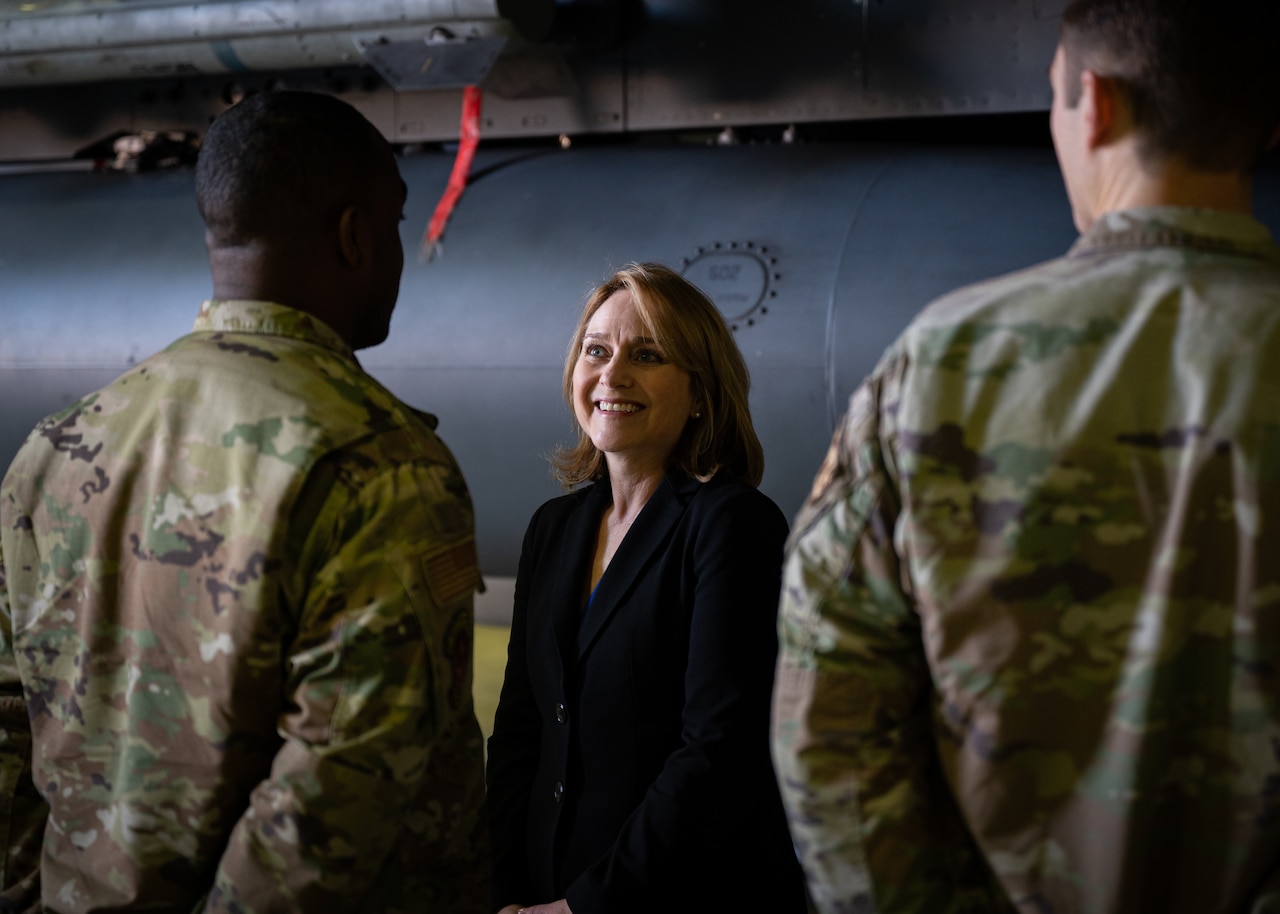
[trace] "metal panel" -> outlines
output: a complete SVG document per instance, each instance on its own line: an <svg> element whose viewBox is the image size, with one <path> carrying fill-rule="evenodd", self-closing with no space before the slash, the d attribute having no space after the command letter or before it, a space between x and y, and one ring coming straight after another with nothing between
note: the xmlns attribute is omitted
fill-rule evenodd
<svg viewBox="0 0 1280 914"><path fill-rule="evenodd" d="M645 27L633 37L627 87L628 130L845 120L852 119L1039 110L1048 107L1049 93L1045 72L1056 44L1058 23L1029 4L1012 0L968 0L964 4L934 0L843 2L797 0L781 15L776 4L648 0Z"/></svg>
<svg viewBox="0 0 1280 914"><path fill-rule="evenodd" d="M305 89L337 95L361 110L394 143L418 143L457 140L462 93L456 90L392 92L372 69L350 67L332 70L296 70L281 74L247 73L216 77L206 76L0 90L0 162L66 159L120 134L177 131L198 134L231 103L249 93L277 88ZM622 71L618 56L595 58L581 64L566 78L554 56L531 63L537 51L518 51L521 66L514 70L502 56L491 75L500 81L497 89L485 91L482 136L487 139L614 133L625 129ZM549 82L564 94L530 96L521 94L521 86L532 86L533 93Z"/></svg>
<svg viewBox="0 0 1280 914"><path fill-rule="evenodd" d="M534 49L511 58L504 54L485 83L481 128L482 138L551 137L623 132L625 101L620 57L612 55L581 63L572 71L561 71L562 62L555 55L540 55ZM426 142L457 139L462 95L457 91L403 92L395 95L395 133L388 135L398 142ZM542 94L544 85L552 88L550 94ZM522 92L521 86L528 86L529 95Z"/></svg>
<svg viewBox="0 0 1280 914"><path fill-rule="evenodd" d="M1048 109L1050 92L1046 72L1057 42L1058 20L1023 0L969 0L963 3L940 3L933 0L899 0L870 4L867 19L867 78L865 115L896 116L1006 112Z"/></svg>
<svg viewBox="0 0 1280 914"><path fill-rule="evenodd" d="M776 0L640 0L620 19L621 0L570 0L556 4L556 42L510 41L483 82L485 106L482 134L486 138L579 136L604 133L743 128L921 116L1047 109L1049 94L1044 74L1056 41L1058 0L893 0L797 0L780 13ZM317 30L328 10L353 9L347 0L325 0L283 20L279 34L209 39L218 30L203 17L236 15L256 22L249 12L299 0L184 3L193 19L183 27L200 35L180 49L162 43L140 47L124 75L153 77L105 84L0 91L0 160L63 158L120 132L202 131L210 119L243 94L280 86L326 91L395 112L379 125L395 143L435 142L457 138L460 93L452 89L392 90L371 68L359 65L359 44L377 40L416 42L425 37L424 18L382 22L388 11L413 4L384 1L361 7L360 21L341 31ZM550 0L476 0L505 15L542 7ZM593 12L604 24L589 41L573 35L574 15ZM5 22L0 19L0 70L26 67L3 57ZM106 52L95 46L77 51L86 66ZM12 76L27 82L53 79L37 69ZM420 0L416 12L447 6L446 0ZM478 34L501 23L468 25ZM615 24L621 30L616 42L607 39ZM261 57L252 43L266 41Z"/></svg>
<svg viewBox="0 0 1280 914"><path fill-rule="evenodd" d="M522 27L527 37L542 38L549 29L554 15L554 0L365 0L356 6L345 0L242 0L238 2L97 5L81 12L76 8L49 11L33 4L24 4L0 18L0 85L26 86L154 76L283 70L305 67L349 65L360 61L362 47L382 42L421 41L442 28L455 38L513 34Z"/></svg>

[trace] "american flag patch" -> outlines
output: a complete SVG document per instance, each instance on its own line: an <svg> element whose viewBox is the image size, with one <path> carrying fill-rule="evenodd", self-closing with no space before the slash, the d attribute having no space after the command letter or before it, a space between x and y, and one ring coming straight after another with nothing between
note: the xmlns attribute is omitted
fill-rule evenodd
<svg viewBox="0 0 1280 914"><path fill-rule="evenodd" d="M437 605L444 606L468 596L475 591L479 582L476 546L473 538L468 538L459 542L423 556L422 563L424 575L432 596Z"/></svg>

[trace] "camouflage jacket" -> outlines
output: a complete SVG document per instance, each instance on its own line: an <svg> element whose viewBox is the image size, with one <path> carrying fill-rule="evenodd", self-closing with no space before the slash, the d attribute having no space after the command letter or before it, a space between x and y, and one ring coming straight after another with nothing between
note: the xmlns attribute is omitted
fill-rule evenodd
<svg viewBox="0 0 1280 914"><path fill-rule="evenodd" d="M480 912L488 903L481 738L471 699L472 599L477 580L471 503L459 467L433 431L434 419L407 407L362 371L349 348L329 327L298 311L259 301L205 303L194 332L34 429L0 487L0 815L5 815L0 910L50 910Z"/></svg>
<svg viewBox="0 0 1280 914"><path fill-rule="evenodd" d="M854 396L789 542L779 623L782 644L775 693L774 754L791 825L818 907L823 912L1173 913L1280 911L1280 505L1280 254L1262 225L1244 216L1154 207L1109 214L1079 240L1067 257L947 295L917 317Z"/></svg>

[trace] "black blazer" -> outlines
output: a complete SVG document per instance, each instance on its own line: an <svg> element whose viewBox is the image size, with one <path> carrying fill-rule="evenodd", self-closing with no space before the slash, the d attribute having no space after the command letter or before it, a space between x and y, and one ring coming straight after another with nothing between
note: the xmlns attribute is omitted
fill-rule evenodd
<svg viewBox="0 0 1280 914"><path fill-rule="evenodd" d="M776 612L786 520L773 502L750 486L718 475L705 484L672 470L642 510L601 579L590 607L583 611L600 517L612 499L608 479L543 504L528 526L519 563L509 654L489 750L488 784L495 867L494 905L546 903L565 896L574 914L621 914L628 911L702 911L741 903L742 910L805 911L803 881L789 836L769 755L769 718L776 649Z"/></svg>

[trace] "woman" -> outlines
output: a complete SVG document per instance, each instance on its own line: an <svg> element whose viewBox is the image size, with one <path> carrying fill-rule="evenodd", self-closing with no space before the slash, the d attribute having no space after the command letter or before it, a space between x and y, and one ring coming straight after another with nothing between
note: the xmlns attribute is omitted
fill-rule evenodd
<svg viewBox="0 0 1280 914"><path fill-rule="evenodd" d="M804 893L769 758L768 723L776 649L775 620L786 520L774 503L755 489L763 473L763 453L749 417L747 366L713 303L680 276L659 264L632 264L596 290L586 304L566 360L563 389L579 425L578 445L557 455L557 476L564 485L592 484L542 505L528 527L519 564L507 667L489 748L488 785L495 864L495 908L537 914L621 914L628 911L700 911L742 901L745 910L804 911Z"/></svg>

